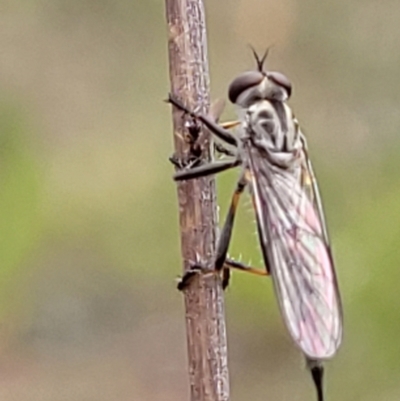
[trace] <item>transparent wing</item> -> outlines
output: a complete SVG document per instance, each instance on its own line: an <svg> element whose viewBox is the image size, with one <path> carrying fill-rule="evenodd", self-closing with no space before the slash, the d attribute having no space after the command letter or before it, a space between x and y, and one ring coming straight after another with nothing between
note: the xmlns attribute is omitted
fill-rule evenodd
<svg viewBox="0 0 400 401"><path fill-rule="evenodd" d="M342 333L342 319L341 304L334 267L318 191L310 163L304 150L302 165L290 170L275 168L263 158L251 153L249 160L251 175L253 201L255 206L260 240L266 266L270 270L280 307L290 334L299 347L311 359L323 359L332 357L340 344Z"/></svg>

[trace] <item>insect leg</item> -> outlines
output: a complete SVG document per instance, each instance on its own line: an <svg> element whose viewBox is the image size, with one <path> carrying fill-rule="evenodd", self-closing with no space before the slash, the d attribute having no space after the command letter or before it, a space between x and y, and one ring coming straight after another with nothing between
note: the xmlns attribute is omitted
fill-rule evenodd
<svg viewBox="0 0 400 401"><path fill-rule="evenodd" d="M224 290L227 286L228 286L230 278L230 273L231 269L235 269L260 276L269 276L269 271L258 268L255 268L244 264L240 262L227 258L224 263L222 271L222 286Z"/></svg>
<svg viewBox="0 0 400 401"><path fill-rule="evenodd" d="M261 268L255 268L229 258L227 258L224 263L223 270L222 284L224 289L226 288L229 283L230 275L230 270L234 269L253 274L259 276L269 276L270 274L268 271ZM178 289L181 290L185 289L190 282L192 278L196 276L199 273L207 274L208 273L215 273L215 270L202 267L198 265L194 265L184 276L178 283Z"/></svg>
<svg viewBox="0 0 400 401"><path fill-rule="evenodd" d="M223 145L220 143L214 143L214 150L219 153L228 156L234 157L236 153L227 148Z"/></svg>
<svg viewBox="0 0 400 401"><path fill-rule="evenodd" d="M224 225L222 229L217 248L215 263L215 269L219 270L223 268L225 261L227 257L227 253L230 241L235 217L238 204L240 197L244 190L247 184L244 173L239 180L231 200L231 202L228 213L226 217Z"/></svg>
<svg viewBox="0 0 400 401"><path fill-rule="evenodd" d="M234 120L236 121L228 121L220 123L220 126L225 129L231 129L241 124L242 123L238 120Z"/></svg>
<svg viewBox="0 0 400 401"><path fill-rule="evenodd" d="M244 190L247 184L245 173L243 173L238 182L235 190L232 197L231 202L228 213L225 220L219 239L217 246L214 269L217 271L223 270L222 285L224 289L228 286L230 277L230 269L225 266L229 244L231 239L232 231L237 208L240 197Z"/></svg>
<svg viewBox="0 0 400 401"><path fill-rule="evenodd" d="M243 173L238 182L232 198L230 206L217 246L216 255L213 269L205 269L200 266L196 266L185 273L178 285L178 290L183 290L190 282L194 276L201 272L220 272L222 269L222 285L224 289L228 286L230 275L230 268L229 264L238 266L242 265L237 262L232 263L232 261L226 264L227 253L231 237L234 220L239 199L244 190L247 183L245 176Z"/></svg>
<svg viewBox="0 0 400 401"><path fill-rule="evenodd" d="M211 117L203 114L197 114L190 110L179 101L176 97L171 94L170 93L167 101L176 107L181 110L202 122L209 130L219 138L224 141L234 146L238 146L238 139L226 129L216 123L216 122L212 116Z"/></svg>
<svg viewBox="0 0 400 401"><path fill-rule="evenodd" d="M237 158L232 160L219 162L215 162L206 164L196 167L184 170L178 171L173 177L174 181L179 181L191 179L201 177L218 173L235 167L241 164L241 160L238 156Z"/></svg>
<svg viewBox="0 0 400 401"><path fill-rule="evenodd" d="M225 261L224 268L231 269L235 269L257 275L262 276L269 276L270 273L266 270L261 268L255 268L244 264L235 260L227 258Z"/></svg>

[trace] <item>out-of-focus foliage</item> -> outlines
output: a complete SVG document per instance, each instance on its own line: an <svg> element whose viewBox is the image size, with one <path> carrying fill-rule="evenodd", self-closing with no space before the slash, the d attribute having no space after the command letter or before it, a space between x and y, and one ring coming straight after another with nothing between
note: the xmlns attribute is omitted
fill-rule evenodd
<svg viewBox="0 0 400 401"><path fill-rule="evenodd" d="M0 219L2 223L0 228L1 258L0 283L0 309L2 314L8 315L9 298L12 294L12 284L20 268L25 262L25 256L31 249L39 243L40 229L40 219L38 214L40 179L37 165L29 150L29 139L25 134L27 126L24 121L24 111L12 104L12 96L0 100L0 181L1 185L0 208Z"/></svg>
<svg viewBox="0 0 400 401"><path fill-rule="evenodd" d="M162 1L35 0L15 2L5 0L1 5L0 38L0 238L1 400L37 401L88 400L187 400L184 322L181 296L175 289L174 279L180 272L179 243L176 196L168 158L172 151L170 108L162 102L169 90L166 28ZM398 400L400 396L400 295L397 289L400 278L400 161L400 128L398 68L400 61L400 2L393 0L380 1L237 0L207 3L210 66L213 97L225 97L227 85L235 75L254 66L248 43L261 50L273 44L267 67L284 72L294 82L292 105L308 138L312 158L319 179L338 269L345 310L345 338L339 354L328 366L326 378L329 400ZM269 281L237 273L226 295L232 400L312 400L315 396L311 381L282 324ZM243 199L230 255L262 265L249 200ZM232 171L218 179L221 216L225 213L237 173ZM224 116L234 118L234 109L229 105Z"/></svg>

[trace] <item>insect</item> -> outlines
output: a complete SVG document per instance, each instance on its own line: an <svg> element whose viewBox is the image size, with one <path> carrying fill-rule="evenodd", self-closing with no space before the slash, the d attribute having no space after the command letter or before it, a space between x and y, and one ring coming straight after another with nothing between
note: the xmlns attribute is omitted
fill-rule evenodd
<svg viewBox="0 0 400 401"><path fill-rule="evenodd" d="M213 162L178 171L173 178L177 181L191 179L224 171L241 165L241 171L221 233L212 270L218 272L228 268L237 268L259 274L270 275L285 324L294 342L304 354L316 388L318 401L323 401L323 361L334 356L342 340L342 307L330 244L317 183L309 157L306 140L287 102L291 94L292 86L288 78L281 73L263 70L268 51L261 58L253 51L257 64L257 70L244 72L232 81L229 87L229 100L238 107L239 120L238 135L234 135L208 115L196 113L188 109L175 97L170 95L169 102L182 111L204 125L219 139L235 148L234 156L227 160ZM257 229L266 271L260 271L227 259L227 254L239 198L247 186L255 209ZM180 286L182 290L195 272L184 275Z"/></svg>

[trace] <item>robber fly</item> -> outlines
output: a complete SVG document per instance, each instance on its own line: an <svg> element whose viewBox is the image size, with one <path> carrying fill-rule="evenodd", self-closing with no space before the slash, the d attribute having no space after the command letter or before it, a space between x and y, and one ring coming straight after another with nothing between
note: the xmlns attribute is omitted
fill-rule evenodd
<svg viewBox="0 0 400 401"><path fill-rule="evenodd" d="M317 390L318 401L323 401L323 361L334 356L341 342L342 334L342 309L332 254L317 183L308 154L306 141L292 112L286 102L291 95L292 85L286 76L278 72L266 71L263 67L268 50L260 60L254 50L258 70L243 73L233 80L229 87L229 100L239 108L239 127L237 137L208 115L195 113L187 108L174 96L170 95L169 102L204 125L218 138L236 149L235 156L229 160L214 162L178 171L173 178L178 181L191 179L220 172L241 165L241 172L219 240L213 269L217 272L227 268L234 268L271 276L281 312L288 330L295 343L304 354ZM250 192L255 211L258 234L266 270L260 271L226 258L239 197L247 186ZM183 278L180 289L188 283L194 272L189 272Z"/></svg>

